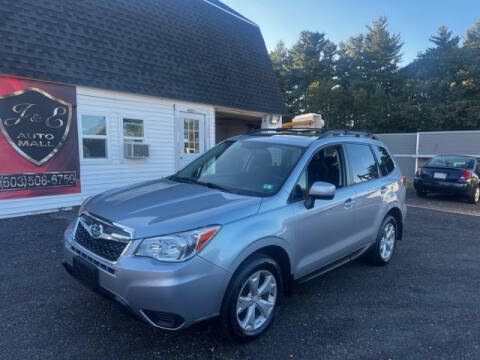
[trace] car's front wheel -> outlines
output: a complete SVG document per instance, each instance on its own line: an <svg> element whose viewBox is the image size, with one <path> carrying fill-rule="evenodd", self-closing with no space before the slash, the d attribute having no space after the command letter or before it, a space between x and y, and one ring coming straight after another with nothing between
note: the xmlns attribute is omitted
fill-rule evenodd
<svg viewBox="0 0 480 360"><path fill-rule="evenodd" d="M222 325L232 335L243 340L247 340L252 339L264 333L271 323L278 308L279 298L281 296L283 286L280 267L274 259L266 255L260 254L256 254L245 262L241 266L234 276L226 292L222 308L221 319Z"/></svg>
<svg viewBox="0 0 480 360"><path fill-rule="evenodd" d="M389 215L383 221L378 233L376 241L367 252L365 257L368 262L374 265L381 266L388 264L391 260L395 251L396 243L398 236L398 226L397 222L394 217Z"/></svg>

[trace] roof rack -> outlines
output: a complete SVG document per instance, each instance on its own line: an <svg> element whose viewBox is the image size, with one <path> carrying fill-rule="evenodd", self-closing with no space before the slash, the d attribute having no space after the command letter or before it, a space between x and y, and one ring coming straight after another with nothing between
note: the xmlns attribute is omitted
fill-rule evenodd
<svg viewBox="0 0 480 360"><path fill-rule="evenodd" d="M262 129L255 129L248 133L248 135L257 136L287 135L314 136L319 138L324 138L336 136L344 136L365 137L369 138L376 139L372 133L365 131L356 131L345 129L312 128L264 128Z"/></svg>

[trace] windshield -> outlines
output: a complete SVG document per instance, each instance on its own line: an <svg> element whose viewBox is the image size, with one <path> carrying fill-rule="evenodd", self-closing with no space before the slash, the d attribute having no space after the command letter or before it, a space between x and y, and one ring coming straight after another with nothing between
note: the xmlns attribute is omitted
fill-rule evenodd
<svg viewBox="0 0 480 360"><path fill-rule="evenodd" d="M174 181L195 183L238 194L258 196L271 196L278 192L304 152L303 148L295 146L253 141L225 141L210 150L174 175L170 179Z"/></svg>
<svg viewBox="0 0 480 360"><path fill-rule="evenodd" d="M442 167L451 168L468 169L472 169L474 165L474 160L470 158L455 156L443 156L441 157L436 157L431 160L425 164L425 167Z"/></svg>

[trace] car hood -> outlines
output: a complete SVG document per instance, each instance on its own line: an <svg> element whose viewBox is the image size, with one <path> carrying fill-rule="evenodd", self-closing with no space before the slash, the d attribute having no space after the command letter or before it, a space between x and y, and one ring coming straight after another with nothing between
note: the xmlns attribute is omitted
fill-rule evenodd
<svg viewBox="0 0 480 360"><path fill-rule="evenodd" d="M133 229L135 238L140 238L184 231L215 224L223 224L253 215L257 212L261 203L261 198L232 194L198 185L173 182L167 178L114 189L100 194L92 198L83 206L81 210Z"/></svg>

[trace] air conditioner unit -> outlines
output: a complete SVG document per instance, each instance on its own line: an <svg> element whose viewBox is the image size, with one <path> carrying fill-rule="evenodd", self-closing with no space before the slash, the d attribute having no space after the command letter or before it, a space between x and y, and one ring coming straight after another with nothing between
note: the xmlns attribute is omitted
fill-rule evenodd
<svg viewBox="0 0 480 360"><path fill-rule="evenodd" d="M130 142L125 142L124 145L124 157L130 159L143 159L148 157L149 155L149 144Z"/></svg>

